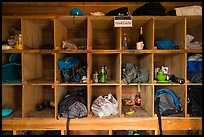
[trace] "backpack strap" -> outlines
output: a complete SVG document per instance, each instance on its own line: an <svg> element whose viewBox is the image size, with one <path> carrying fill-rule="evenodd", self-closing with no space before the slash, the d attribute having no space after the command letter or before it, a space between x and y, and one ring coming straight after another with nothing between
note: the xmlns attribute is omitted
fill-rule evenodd
<svg viewBox="0 0 204 137"><path fill-rule="evenodd" d="M159 126L160 134L160 135L164 134L162 132L162 127L161 116L159 107L160 97L156 97L154 103L155 104L154 107L155 111L157 114Z"/></svg>

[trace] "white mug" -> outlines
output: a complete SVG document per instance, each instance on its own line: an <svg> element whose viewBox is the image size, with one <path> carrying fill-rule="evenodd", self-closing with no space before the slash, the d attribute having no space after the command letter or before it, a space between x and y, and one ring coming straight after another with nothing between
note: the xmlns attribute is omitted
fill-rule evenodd
<svg viewBox="0 0 204 137"><path fill-rule="evenodd" d="M144 46L143 42L137 42L136 45L137 50L142 50Z"/></svg>

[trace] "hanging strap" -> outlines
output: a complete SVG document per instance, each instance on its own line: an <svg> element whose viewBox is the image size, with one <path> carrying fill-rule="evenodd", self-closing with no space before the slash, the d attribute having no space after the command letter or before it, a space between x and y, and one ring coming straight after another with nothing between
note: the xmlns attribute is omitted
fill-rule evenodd
<svg viewBox="0 0 204 137"><path fill-rule="evenodd" d="M67 115L66 128L66 132L67 136L69 132L69 127L70 119L68 115Z"/></svg>
<svg viewBox="0 0 204 137"><path fill-rule="evenodd" d="M159 106L160 98L158 97L156 97L154 102L155 104L154 108L155 106L155 110L157 114L158 118L158 123L159 125L160 135L164 134L162 132L162 127L161 116Z"/></svg>

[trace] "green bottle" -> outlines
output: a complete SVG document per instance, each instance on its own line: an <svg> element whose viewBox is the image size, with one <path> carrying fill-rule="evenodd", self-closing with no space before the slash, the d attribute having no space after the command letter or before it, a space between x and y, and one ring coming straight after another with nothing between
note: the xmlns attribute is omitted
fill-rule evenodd
<svg viewBox="0 0 204 137"><path fill-rule="evenodd" d="M105 65L101 67L100 73L100 77L99 82L101 83L105 83L106 81L106 79L107 69Z"/></svg>

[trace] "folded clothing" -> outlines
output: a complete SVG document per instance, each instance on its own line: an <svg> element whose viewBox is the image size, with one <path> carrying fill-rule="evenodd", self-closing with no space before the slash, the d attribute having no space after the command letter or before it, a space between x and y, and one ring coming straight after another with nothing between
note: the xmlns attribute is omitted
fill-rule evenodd
<svg viewBox="0 0 204 137"><path fill-rule="evenodd" d="M183 7L175 8L176 12L176 15L179 16L187 16L198 15L202 15L202 6L195 5L193 6L189 6Z"/></svg>
<svg viewBox="0 0 204 137"><path fill-rule="evenodd" d="M187 75L189 81L192 83L202 83L202 72L191 72L193 73L188 73L188 77Z"/></svg>

